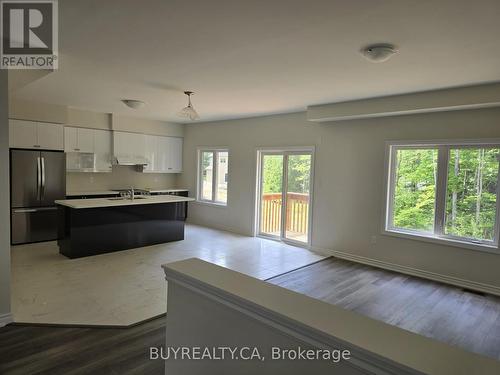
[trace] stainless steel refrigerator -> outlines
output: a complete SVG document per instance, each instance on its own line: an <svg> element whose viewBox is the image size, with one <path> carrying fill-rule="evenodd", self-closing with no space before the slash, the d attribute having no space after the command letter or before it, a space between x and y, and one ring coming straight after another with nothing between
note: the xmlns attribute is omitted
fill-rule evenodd
<svg viewBox="0 0 500 375"><path fill-rule="evenodd" d="M57 239L57 210L54 200L65 198L65 158L63 152L51 151L21 150L13 149L10 152L11 205L11 244L18 244L52 240Z"/></svg>

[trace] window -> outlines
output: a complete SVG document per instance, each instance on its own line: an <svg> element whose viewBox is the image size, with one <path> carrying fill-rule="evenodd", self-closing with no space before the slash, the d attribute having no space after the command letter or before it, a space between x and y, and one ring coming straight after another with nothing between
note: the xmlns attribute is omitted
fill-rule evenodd
<svg viewBox="0 0 500 375"><path fill-rule="evenodd" d="M463 142L459 143L389 144L389 168L385 226L386 233L427 238L434 240L445 241L471 248L488 248L498 249L498 194L500 143Z"/></svg>
<svg viewBox="0 0 500 375"><path fill-rule="evenodd" d="M199 201L222 205L227 205L228 169L228 158L229 160L228 150L222 149L200 149L198 152L199 163L198 192L197 196Z"/></svg>

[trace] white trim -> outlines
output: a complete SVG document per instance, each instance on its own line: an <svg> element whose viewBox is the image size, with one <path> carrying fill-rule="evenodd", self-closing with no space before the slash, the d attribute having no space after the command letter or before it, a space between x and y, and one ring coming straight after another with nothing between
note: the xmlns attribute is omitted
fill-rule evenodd
<svg viewBox="0 0 500 375"><path fill-rule="evenodd" d="M433 108L412 109L401 110L362 114L348 115L328 116L320 117L322 116L312 117L309 112L315 108L312 107L307 107L308 121L319 123L326 122L333 122L351 120L375 118L390 117L419 114L441 112L458 111L480 109L495 108L500 106L499 102L491 102L486 103L481 103L467 104L452 106L445 106Z"/></svg>
<svg viewBox="0 0 500 375"><path fill-rule="evenodd" d="M226 204L219 202L210 201L204 200L194 200L196 201L192 201L192 204L202 205L223 208L227 208L227 204Z"/></svg>
<svg viewBox="0 0 500 375"><path fill-rule="evenodd" d="M500 146L500 138L481 138L479 139L449 139L427 140L394 140L386 141L386 146L406 146L409 148L417 148L421 146L469 146L467 145L474 146L480 145L485 146Z"/></svg>
<svg viewBox="0 0 500 375"><path fill-rule="evenodd" d="M4 326L13 322L13 317L11 313L7 313L5 314L1 314L0 317L0 327L4 327Z"/></svg>
<svg viewBox="0 0 500 375"><path fill-rule="evenodd" d="M207 228L219 230L244 236L250 237L253 236L246 231L239 229L231 227L226 226L218 223L210 222L208 223L204 221L199 221L195 218L189 218L189 216L186 222L187 224L194 225Z"/></svg>
<svg viewBox="0 0 500 375"><path fill-rule="evenodd" d="M380 268L426 279L436 281L455 286L468 289L482 292L498 296L500 296L500 286L493 285L460 278L452 276L440 274L420 269L369 258L345 252L317 247L313 247L312 250L323 255L331 255L337 258L343 259Z"/></svg>
<svg viewBox="0 0 500 375"><path fill-rule="evenodd" d="M500 222L500 162L497 185L497 203L495 219L494 236L493 241L483 241L452 236L444 234L445 218L445 202L446 198L448 154L450 149L454 147L478 147L491 148L500 146L500 138L490 139L440 140L412 140L386 141L385 169L384 173L385 179L385 200L383 204L381 234L428 242L438 243L442 245L453 246L496 254L500 254L499 244ZM435 200L434 227L432 233L415 231L394 227L393 222L394 184L396 169L396 150L426 148L426 147L438 149L436 189Z"/></svg>
<svg viewBox="0 0 500 375"><path fill-rule="evenodd" d="M477 251L481 251L499 255L500 254L500 250L495 244L481 243L477 243L470 241L463 241L459 238L453 238L449 236L438 236L431 233L421 233L414 231L406 231L396 228L392 228L381 231L384 236L385 235L419 241L427 242L447 246L458 247Z"/></svg>
<svg viewBox="0 0 500 375"><path fill-rule="evenodd" d="M229 147L199 146L197 148L197 171L196 203L208 205L212 206L227 207L228 203L228 197L226 194L226 202L217 201L216 198L217 193L218 167L219 152L227 152L228 155L227 160L227 169L228 173L227 188L227 194L228 194L230 182L230 152ZM201 165L202 161L201 156L202 152L212 152L213 157L212 166L212 200L205 199L201 197L202 191Z"/></svg>
<svg viewBox="0 0 500 375"><path fill-rule="evenodd" d="M262 239L276 242L296 247L300 247L300 248L312 251L314 251L312 245L307 243L302 242L284 238L284 239L281 238L276 236L268 235L264 233L257 233L255 236Z"/></svg>
<svg viewBox="0 0 500 375"><path fill-rule="evenodd" d="M314 145L312 146L286 146L280 147L276 146L272 147L257 147L256 150L258 151L271 153L276 152L274 153L289 152L297 152L306 151L315 152L316 147Z"/></svg>

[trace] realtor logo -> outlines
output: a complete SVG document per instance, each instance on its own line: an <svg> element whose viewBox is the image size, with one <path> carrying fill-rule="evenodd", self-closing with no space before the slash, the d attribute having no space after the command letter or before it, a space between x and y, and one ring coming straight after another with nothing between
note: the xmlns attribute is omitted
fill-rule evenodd
<svg viewBox="0 0 500 375"><path fill-rule="evenodd" d="M53 0L12 1L2 0L1 5L1 20L2 24L1 31L1 69L57 69L58 56L58 24L57 1Z"/></svg>

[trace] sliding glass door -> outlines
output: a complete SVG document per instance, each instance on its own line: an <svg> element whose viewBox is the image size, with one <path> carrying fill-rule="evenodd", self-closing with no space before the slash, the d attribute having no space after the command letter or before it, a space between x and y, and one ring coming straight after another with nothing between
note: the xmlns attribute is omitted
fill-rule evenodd
<svg viewBox="0 0 500 375"><path fill-rule="evenodd" d="M260 171L259 175L258 230L259 235L291 242L310 244L310 228L312 165L313 155L311 150L298 150L284 151L260 151Z"/></svg>
<svg viewBox="0 0 500 375"><path fill-rule="evenodd" d="M260 233L269 236L281 238L282 213L283 201L283 186L284 156L279 154L262 154L261 172L262 180L261 178L260 221Z"/></svg>

